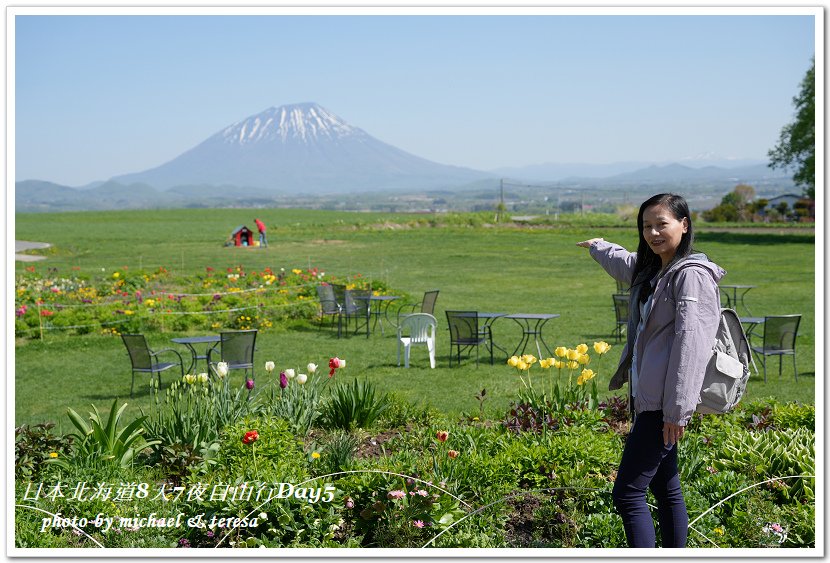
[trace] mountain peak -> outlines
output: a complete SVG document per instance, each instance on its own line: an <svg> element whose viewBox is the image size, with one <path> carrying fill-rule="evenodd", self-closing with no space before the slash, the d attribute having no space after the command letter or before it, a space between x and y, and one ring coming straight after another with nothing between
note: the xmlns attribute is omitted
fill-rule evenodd
<svg viewBox="0 0 830 563"><path fill-rule="evenodd" d="M243 145L260 142L285 142L289 139L306 143L313 143L319 139L334 140L344 137L366 135L363 131L346 123L343 119L317 104L312 102L292 104L269 108L260 113L246 118L229 126L218 134L225 143Z"/></svg>

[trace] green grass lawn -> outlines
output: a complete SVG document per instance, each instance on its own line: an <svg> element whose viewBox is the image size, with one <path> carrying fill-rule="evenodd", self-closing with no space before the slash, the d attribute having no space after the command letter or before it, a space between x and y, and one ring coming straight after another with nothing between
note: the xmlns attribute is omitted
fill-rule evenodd
<svg viewBox="0 0 830 563"><path fill-rule="evenodd" d="M599 387L605 389L622 347L609 336L615 325L611 297L616 285L576 242L597 235L632 248L636 245L636 227L619 220L603 219L604 226L591 227L585 219L578 225L544 228L485 225L481 216L440 217L296 210L216 210L210 209L16 215L16 239L51 242L47 260L35 264L39 272L55 267L58 276L101 276L120 268L151 270L163 266L175 274L188 274L242 265L248 270L316 267L337 277L360 275L382 280L402 294L418 300L425 290L440 289L435 315L439 319L438 368L430 371L425 349L414 349L411 369L397 368L394 332L337 339L332 330L303 323L259 332L256 358L259 366L272 359L281 368L305 366L310 360L323 365L334 354L349 361L337 378L367 378L384 390L454 415L479 412L476 392L487 389L486 414L500 419L518 389L519 379L500 357L494 366L466 359L460 367L448 368L449 340L444 313L445 309L557 313L562 316L549 322L544 333L550 347L605 340L616 345L600 365ZM747 392L750 398L774 396L784 401L815 402L815 243L813 234L800 231L774 232L709 233L698 225L697 246L729 272L723 283L757 285L746 297L755 315L803 313L798 349L799 380L794 382L791 363L785 363L784 374L779 380L776 361L769 365L770 379L752 378ZM15 424L55 421L67 431L66 407L86 413L91 402L105 409L116 396L130 402L129 413L149 407L149 391L143 381L133 400L129 400L130 365L120 338L95 335L71 336L52 331L41 341L15 341ZM269 248L225 248L221 246L234 226L252 224L257 215L269 225ZM515 322L502 318L493 324L496 342L511 351L521 335ZM170 332L147 335L153 347L169 347ZM256 382L262 388L269 384L261 367ZM30 264L16 263L18 271Z"/></svg>

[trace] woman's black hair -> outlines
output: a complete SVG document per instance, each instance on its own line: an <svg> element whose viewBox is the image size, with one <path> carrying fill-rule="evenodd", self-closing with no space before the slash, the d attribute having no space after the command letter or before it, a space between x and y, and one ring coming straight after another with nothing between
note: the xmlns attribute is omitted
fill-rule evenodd
<svg viewBox="0 0 830 563"><path fill-rule="evenodd" d="M662 266L661 258L652 251L645 239L643 232L643 216L646 209L659 205L667 207L678 221L687 218L687 231L683 234L675 255L674 260L685 257L693 252L692 246L694 238L691 216L686 200L680 195L669 193L664 193L653 196L641 204L637 219L637 223L639 234L639 242L637 252L637 258L632 278L634 282L643 271L648 274L640 283L644 284L643 290L640 291L640 301L645 302L652 290L650 281L660 270Z"/></svg>

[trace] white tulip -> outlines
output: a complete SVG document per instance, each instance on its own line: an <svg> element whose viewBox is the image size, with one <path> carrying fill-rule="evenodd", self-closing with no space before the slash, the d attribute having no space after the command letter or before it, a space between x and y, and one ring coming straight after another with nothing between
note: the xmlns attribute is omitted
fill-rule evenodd
<svg viewBox="0 0 830 563"><path fill-rule="evenodd" d="M302 373L298 375L296 379L298 384L305 384L307 380L307 375Z"/></svg>
<svg viewBox="0 0 830 563"><path fill-rule="evenodd" d="M204 372L198 374L197 378L200 383L206 383L208 380L208 374Z"/></svg>
<svg viewBox="0 0 830 563"><path fill-rule="evenodd" d="M272 361L267 361L265 364L265 370L269 373L273 372L275 368L275 363Z"/></svg>
<svg viewBox="0 0 830 563"><path fill-rule="evenodd" d="M307 366L307 371L312 374L316 373L317 367L318 367L317 364L311 363L310 362Z"/></svg>
<svg viewBox="0 0 830 563"><path fill-rule="evenodd" d="M295 371L296 370L288 368L290 369L286 369L284 372L287 378L292 379L296 376Z"/></svg>
<svg viewBox="0 0 830 563"><path fill-rule="evenodd" d="M216 370L219 377L221 378L225 377L228 373L228 366L227 362L219 362L216 366Z"/></svg>

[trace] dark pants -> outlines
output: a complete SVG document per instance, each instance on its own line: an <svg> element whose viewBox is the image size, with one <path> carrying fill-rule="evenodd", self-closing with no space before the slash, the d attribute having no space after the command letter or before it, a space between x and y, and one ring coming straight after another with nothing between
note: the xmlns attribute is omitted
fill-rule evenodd
<svg viewBox="0 0 830 563"><path fill-rule="evenodd" d="M655 547L656 537L652 516L646 501L646 492L649 487L657 501L662 547L685 547L688 528L688 516L681 488L677 465L677 445L665 446L663 440L663 422L662 411L649 411L638 414L626 442L612 494L615 507L622 518L629 547Z"/></svg>

